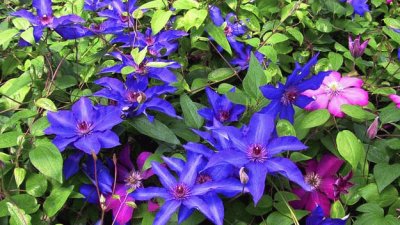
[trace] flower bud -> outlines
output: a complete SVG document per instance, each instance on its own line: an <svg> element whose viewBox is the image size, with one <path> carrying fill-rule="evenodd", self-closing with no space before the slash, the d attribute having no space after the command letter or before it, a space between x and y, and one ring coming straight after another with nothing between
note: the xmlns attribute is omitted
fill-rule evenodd
<svg viewBox="0 0 400 225"><path fill-rule="evenodd" d="M243 184L247 184L249 180L249 178L246 172L245 173L245 168L243 167L241 167L239 173L240 182Z"/></svg>
<svg viewBox="0 0 400 225"><path fill-rule="evenodd" d="M353 40L351 36L349 36L348 39L349 39L348 42L349 48L351 55L355 58L361 57L363 55L366 48L368 44L369 40L370 39L368 39L361 44L361 38L362 37L358 36Z"/></svg>
<svg viewBox="0 0 400 225"><path fill-rule="evenodd" d="M368 138L372 140L373 139L376 137L378 131L379 121L379 117L376 117L367 130L367 134Z"/></svg>

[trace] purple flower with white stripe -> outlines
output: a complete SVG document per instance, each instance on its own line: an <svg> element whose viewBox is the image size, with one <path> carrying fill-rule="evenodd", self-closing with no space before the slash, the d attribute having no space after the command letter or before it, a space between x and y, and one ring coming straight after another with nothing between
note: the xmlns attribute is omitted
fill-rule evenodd
<svg viewBox="0 0 400 225"><path fill-rule="evenodd" d="M71 144L76 148L83 151L88 154L97 153L99 152L101 148L111 148L119 145L119 138L111 129L116 125L122 122L121 115L118 108L113 106L93 106L91 101L87 98L83 97L73 105L71 111L65 110L61 110L57 112L48 112L47 117L51 125L44 131L46 135L54 134L57 136L53 139L53 143L57 146L60 151L63 151L67 146Z"/></svg>

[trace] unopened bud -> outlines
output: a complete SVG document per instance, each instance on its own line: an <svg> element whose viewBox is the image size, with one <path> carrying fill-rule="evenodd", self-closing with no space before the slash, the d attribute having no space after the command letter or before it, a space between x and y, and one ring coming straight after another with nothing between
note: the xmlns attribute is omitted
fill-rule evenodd
<svg viewBox="0 0 400 225"><path fill-rule="evenodd" d="M107 205L105 204L106 200L106 199L102 193L100 196L99 203L100 201L100 206L102 210L106 210L107 209Z"/></svg>
<svg viewBox="0 0 400 225"><path fill-rule="evenodd" d="M367 130L367 135L369 139L374 139L376 136L378 131L379 121L379 117L376 117Z"/></svg>
<svg viewBox="0 0 400 225"><path fill-rule="evenodd" d="M246 172L245 173L245 168L243 167L241 167L239 173L240 182L243 184L247 184L249 180L249 178Z"/></svg>
<svg viewBox="0 0 400 225"><path fill-rule="evenodd" d="M133 201L128 201L124 203L128 206L129 206L134 209L138 207L137 206L135 202Z"/></svg>

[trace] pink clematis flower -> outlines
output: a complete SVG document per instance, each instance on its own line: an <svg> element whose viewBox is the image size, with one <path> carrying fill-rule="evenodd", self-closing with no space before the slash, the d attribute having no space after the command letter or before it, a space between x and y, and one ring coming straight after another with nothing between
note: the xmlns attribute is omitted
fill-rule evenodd
<svg viewBox="0 0 400 225"><path fill-rule="evenodd" d="M399 95L391 94L388 96L396 105L396 107L400 109L400 97ZM399 54L400 56L400 53Z"/></svg>
<svg viewBox="0 0 400 225"><path fill-rule="evenodd" d="M329 75L325 77L319 89L315 90L308 90L302 93L307 96L316 99L304 108L308 110L327 109L333 115L337 117L342 117L345 115L341 110L341 105L346 104L364 106L368 105L368 92L367 92L361 88L363 84L363 80L353 77L342 77L340 73L333 70Z"/></svg>
<svg viewBox="0 0 400 225"><path fill-rule="evenodd" d="M309 211L313 211L317 206L317 205L321 206L326 216L330 216L330 209L331 205L330 200L335 200L335 190L334 186L337 181L336 174L344 162L340 159L332 155L323 155L319 162L313 159L308 161L305 170L306 172L305 177L305 181L312 187L312 191L308 192L301 188L293 188L292 191L298 196L300 200L291 201L290 203L294 208L298 209L302 209L304 208ZM341 192L345 192L342 189ZM339 185L342 187L344 185Z"/></svg>
<svg viewBox="0 0 400 225"><path fill-rule="evenodd" d="M126 186L118 184L117 184L113 195L108 195L104 198L106 198L105 205L107 206L106 211L112 210L113 217L115 221L119 224L125 224L131 220L133 213L135 204L133 198L129 196L129 192L126 187Z"/></svg>

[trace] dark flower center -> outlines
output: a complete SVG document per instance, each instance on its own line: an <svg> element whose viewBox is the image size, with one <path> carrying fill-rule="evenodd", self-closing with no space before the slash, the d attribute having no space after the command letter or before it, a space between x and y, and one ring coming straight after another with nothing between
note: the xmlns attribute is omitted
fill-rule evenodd
<svg viewBox="0 0 400 225"><path fill-rule="evenodd" d="M135 66L135 73L142 74L140 75L145 75L147 72L146 63L143 62L141 63L140 64Z"/></svg>
<svg viewBox="0 0 400 225"><path fill-rule="evenodd" d="M120 20L125 23L126 22L129 20L129 16L127 12L123 12L120 16Z"/></svg>
<svg viewBox="0 0 400 225"><path fill-rule="evenodd" d="M125 184L129 186L134 190L140 187L142 187L142 182L143 178L140 172L136 171L132 171L129 175L124 181L127 183Z"/></svg>
<svg viewBox="0 0 400 225"><path fill-rule="evenodd" d="M230 36L232 34L233 30L234 29L230 28L232 27L227 25L224 29L224 31L225 35Z"/></svg>
<svg viewBox="0 0 400 225"><path fill-rule="evenodd" d="M172 192L173 197L178 200L183 200L189 197L190 193L189 187L187 185L183 184L178 184L171 190Z"/></svg>
<svg viewBox="0 0 400 225"><path fill-rule="evenodd" d="M77 125L77 129L78 131L81 135L85 135L90 133L92 128L91 127L92 124L88 122L84 121L83 122L79 122Z"/></svg>
<svg viewBox="0 0 400 225"><path fill-rule="evenodd" d="M297 90L294 88L289 88L283 95L281 99L281 102L285 105L293 104L296 100L298 96L299 95Z"/></svg>
<svg viewBox="0 0 400 225"><path fill-rule="evenodd" d="M101 31L103 30L103 29L101 25L99 24L93 24L92 23L91 28L93 31L98 31L96 32Z"/></svg>
<svg viewBox="0 0 400 225"><path fill-rule="evenodd" d="M315 189L317 189L320 185L322 180L320 176L316 173L312 172L311 173L307 173L305 177L305 179L306 183L307 183Z"/></svg>
<svg viewBox="0 0 400 225"><path fill-rule="evenodd" d="M149 37L146 37L145 41L147 46L150 46L154 44L154 40L151 36L147 36Z"/></svg>
<svg viewBox="0 0 400 225"><path fill-rule="evenodd" d="M247 155L250 160L254 162L261 162L259 163L266 162L264 161L268 158L267 156L267 152L264 146L257 144L253 144L248 148Z"/></svg>
<svg viewBox="0 0 400 225"><path fill-rule="evenodd" d="M327 85L329 89L328 91L330 95L334 96L339 95L340 95L340 94L343 89L343 87L339 84L341 83L336 82L332 82Z"/></svg>
<svg viewBox="0 0 400 225"><path fill-rule="evenodd" d="M144 93L140 91L128 91L126 97L127 100L132 103L139 102L137 103L142 103L146 100L146 96L145 93Z"/></svg>
<svg viewBox="0 0 400 225"><path fill-rule="evenodd" d="M220 122L224 122L228 120L230 117L230 112L225 110L222 110L218 112L218 119Z"/></svg>
<svg viewBox="0 0 400 225"><path fill-rule="evenodd" d="M202 184L207 182L212 181L211 175L210 177L208 174L199 174L196 179L196 183L198 184Z"/></svg>
<svg viewBox="0 0 400 225"><path fill-rule="evenodd" d="M40 17L40 21L42 25L47 25L52 23L53 21L53 17L52 15L46 16L48 15L42 15L44 16Z"/></svg>

